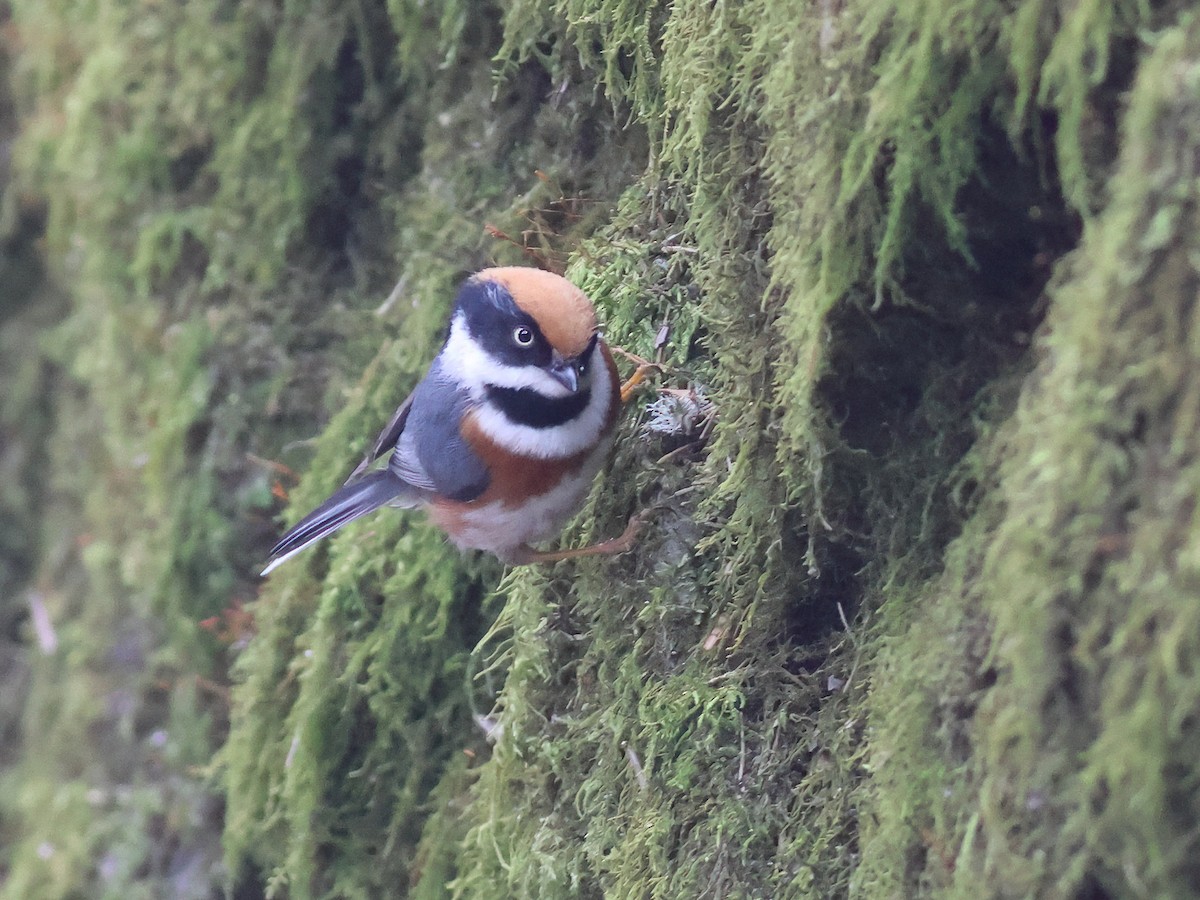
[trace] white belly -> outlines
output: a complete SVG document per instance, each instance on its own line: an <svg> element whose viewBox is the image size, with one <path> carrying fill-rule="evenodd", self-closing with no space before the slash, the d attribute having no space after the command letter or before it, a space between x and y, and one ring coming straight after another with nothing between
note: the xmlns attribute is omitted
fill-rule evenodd
<svg viewBox="0 0 1200 900"><path fill-rule="evenodd" d="M498 501L459 512L455 529L448 529L453 541L463 549L478 549L490 552L506 560L516 548L550 539L558 534L567 522L581 507L593 480L607 453L609 441L604 441L588 458L575 474L564 477L553 489L518 506Z"/></svg>

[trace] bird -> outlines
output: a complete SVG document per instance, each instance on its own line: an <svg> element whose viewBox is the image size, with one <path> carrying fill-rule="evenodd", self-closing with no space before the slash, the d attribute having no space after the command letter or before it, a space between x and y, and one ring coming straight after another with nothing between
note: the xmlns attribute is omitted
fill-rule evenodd
<svg viewBox="0 0 1200 900"><path fill-rule="evenodd" d="M531 546L556 536L581 506L610 449L622 403L644 374L642 367L622 386L612 353L599 332L595 308L584 292L562 276L528 266L485 268L462 282L452 307L447 338L422 379L396 411L344 485L283 535L271 551L263 576L319 540L380 507L422 508L459 548L488 551L505 563L517 565L623 552L635 542L642 518L635 514L620 537L581 548L541 552Z"/></svg>

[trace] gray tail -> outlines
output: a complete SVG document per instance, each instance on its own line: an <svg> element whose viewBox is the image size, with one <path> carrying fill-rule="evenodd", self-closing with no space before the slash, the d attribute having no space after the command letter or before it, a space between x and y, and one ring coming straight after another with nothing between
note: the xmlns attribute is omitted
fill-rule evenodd
<svg viewBox="0 0 1200 900"><path fill-rule="evenodd" d="M268 564L260 575L264 576L285 561L313 543L331 534L348 523L386 504L404 492L407 485L386 470L369 474L341 488L287 532L272 549Z"/></svg>

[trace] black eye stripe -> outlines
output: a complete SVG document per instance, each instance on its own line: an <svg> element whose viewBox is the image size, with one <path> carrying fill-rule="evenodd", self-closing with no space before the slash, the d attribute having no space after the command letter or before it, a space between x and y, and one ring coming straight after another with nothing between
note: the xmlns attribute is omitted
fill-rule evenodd
<svg viewBox="0 0 1200 900"><path fill-rule="evenodd" d="M549 366L553 358L551 349L534 320L516 305L506 290L496 283L468 280L460 290L456 303L457 314L462 315L469 334L492 358L505 365L516 367L531 365ZM516 336L519 329L527 329L530 335L529 343L519 343Z"/></svg>

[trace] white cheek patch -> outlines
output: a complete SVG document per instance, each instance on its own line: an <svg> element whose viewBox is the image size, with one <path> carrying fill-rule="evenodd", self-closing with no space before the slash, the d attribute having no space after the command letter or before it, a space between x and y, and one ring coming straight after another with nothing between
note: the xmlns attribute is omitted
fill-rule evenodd
<svg viewBox="0 0 1200 900"><path fill-rule="evenodd" d="M588 360L588 369L591 388L588 404L574 419L561 425L537 428L514 422L487 399L487 385L517 389L531 389L548 398L568 397L569 391L545 371L535 366L513 367L499 362L470 338L464 318L459 314L452 322L449 336L441 358L443 370L461 383L475 402L474 414L481 431L510 452L531 457L548 459L569 457L591 447L601 437L613 400L615 387L597 341Z"/></svg>
<svg viewBox="0 0 1200 900"><path fill-rule="evenodd" d="M530 457L548 459L570 457L595 445L602 435L613 400L615 387L597 342L588 361L588 367L591 374L591 389L588 403L576 417L560 425L549 427L533 427L517 423L508 418L500 409L490 402L481 403L475 410L476 421L483 432L498 444L511 452Z"/></svg>
<svg viewBox="0 0 1200 900"><path fill-rule="evenodd" d="M532 389L545 396L555 398L569 396L567 388L538 366L512 366L504 364L488 353L470 336L463 314L458 314L451 323L450 333L442 357L443 369L465 386L474 400L484 399L487 385L516 389Z"/></svg>

